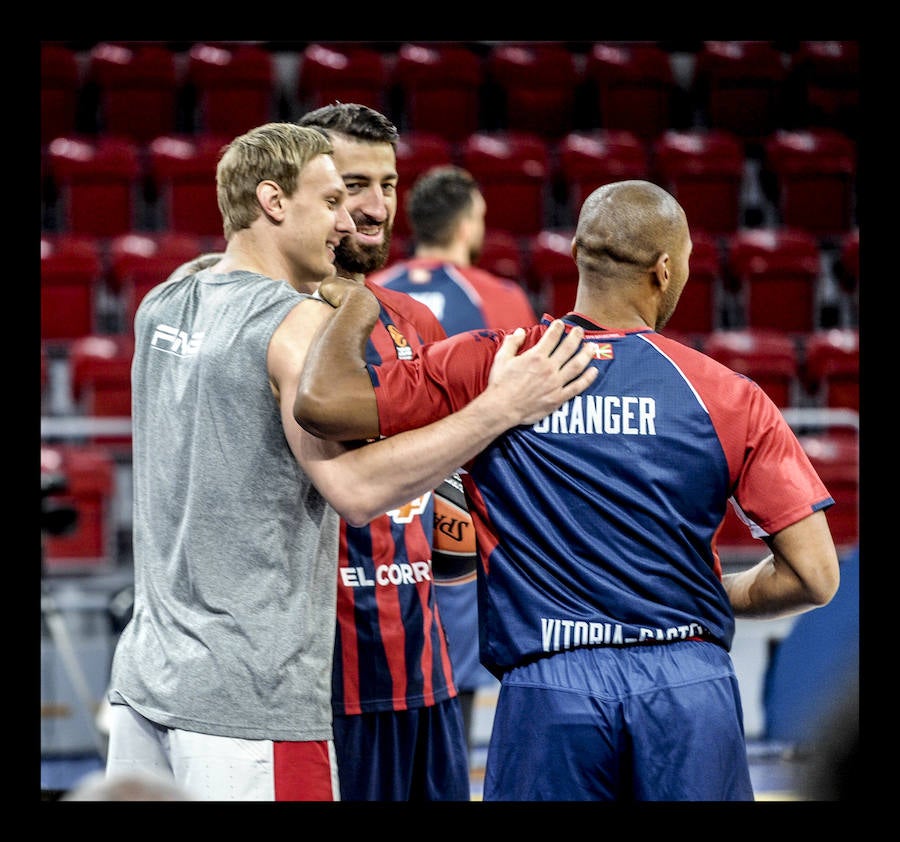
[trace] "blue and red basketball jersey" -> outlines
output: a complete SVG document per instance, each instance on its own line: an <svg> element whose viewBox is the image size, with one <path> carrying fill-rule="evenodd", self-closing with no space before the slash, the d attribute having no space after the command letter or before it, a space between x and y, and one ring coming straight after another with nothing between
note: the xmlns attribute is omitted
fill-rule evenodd
<svg viewBox="0 0 900 842"><path fill-rule="evenodd" d="M580 646L616 646L699 638L730 648L734 631L733 614L722 584L716 538L732 496L760 536L773 533L834 502L778 409L756 384L689 347L649 330L607 331L572 313L564 321L584 325L600 374L587 390L538 423L509 430L467 465L466 486L479 545L479 616L482 662L496 675L529 659ZM383 436L424 425L462 407L483 390L504 332L479 329L421 348L412 364L369 366L377 397ZM551 321L549 315L529 330L523 347L534 345Z"/></svg>
<svg viewBox="0 0 900 842"><path fill-rule="evenodd" d="M364 527L352 527L341 521L336 637L333 679L333 710L340 714L410 709L430 705L456 695L446 641L435 600L430 564L433 529L433 500L430 492L404 506L377 518ZM442 328L429 309L405 295L366 283L382 304L381 314L367 345L367 361L374 365L411 358L414 347L445 336Z"/></svg>

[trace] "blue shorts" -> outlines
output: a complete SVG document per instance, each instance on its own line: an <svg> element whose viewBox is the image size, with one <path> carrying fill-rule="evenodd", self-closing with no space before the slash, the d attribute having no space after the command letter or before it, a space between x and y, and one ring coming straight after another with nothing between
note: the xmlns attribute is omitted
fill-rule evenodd
<svg viewBox="0 0 900 842"><path fill-rule="evenodd" d="M510 671L502 678L485 769L484 800L552 801L753 801L753 795L743 729L743 717L738 685L730 655L716 643L685 641L663 645L572 650L539 659Z"/></svg>
<svg viewBox="0 0 900 842"><path fill-rule="evenodd" d="M460 703L457 696L431 706L404 711L391 711L334 716L334 741L337 759L341 801L470 801L470 787L466 740Z"/></svg>

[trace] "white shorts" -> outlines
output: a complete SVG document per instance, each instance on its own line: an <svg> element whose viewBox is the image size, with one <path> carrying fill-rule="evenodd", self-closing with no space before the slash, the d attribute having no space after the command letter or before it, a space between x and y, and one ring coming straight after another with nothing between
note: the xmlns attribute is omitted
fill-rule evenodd
<svg viewBox="0 0 900 842"><path fill-rule="evenodd" d="M106 767L107 777L149 772L174 781L191 800L234 801L338 801L340 796L333 740L298 742L242 739L216 736L160 726L143 717L126 704L114 704L109 710L109 743Z"/></svg>

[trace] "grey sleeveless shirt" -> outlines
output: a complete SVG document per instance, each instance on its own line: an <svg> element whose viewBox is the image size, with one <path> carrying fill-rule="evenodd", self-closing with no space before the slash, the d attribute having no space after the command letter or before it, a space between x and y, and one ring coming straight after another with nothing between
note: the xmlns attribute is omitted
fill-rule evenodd
<svg viewBox="0 0 900 842"><path fill-rule="evenodd" d="M292 308L306 297L282 281L247 272L215 274L208 270L157 286L145 297L136 316L133 382L134 550L135 601L133 617L121 635L113 660L109 701L126 704L160 725L221 736L292 741L332 739L331 684L336 602L338 517L297 464L287 443L267 372L267 351L272 334Z"/></svg>

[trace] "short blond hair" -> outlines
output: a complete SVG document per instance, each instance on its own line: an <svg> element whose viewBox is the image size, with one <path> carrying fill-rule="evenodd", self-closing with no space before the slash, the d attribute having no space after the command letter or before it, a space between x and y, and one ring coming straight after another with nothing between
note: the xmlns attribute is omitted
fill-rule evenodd
<svg viewBox="0 0 900 842"><path fill-rule="evenodd" d="M287 196L293 195L302 169L311 159L323 154L333 154L333 145L325 133L318 129L299 126L293 123L274 122L259 126L236 138L224 148L216 172L217 200L223 223L223 231L226 241L237 231L250 227L261 211L256 195L257 184L267 179L277 182Z"/></svg>

